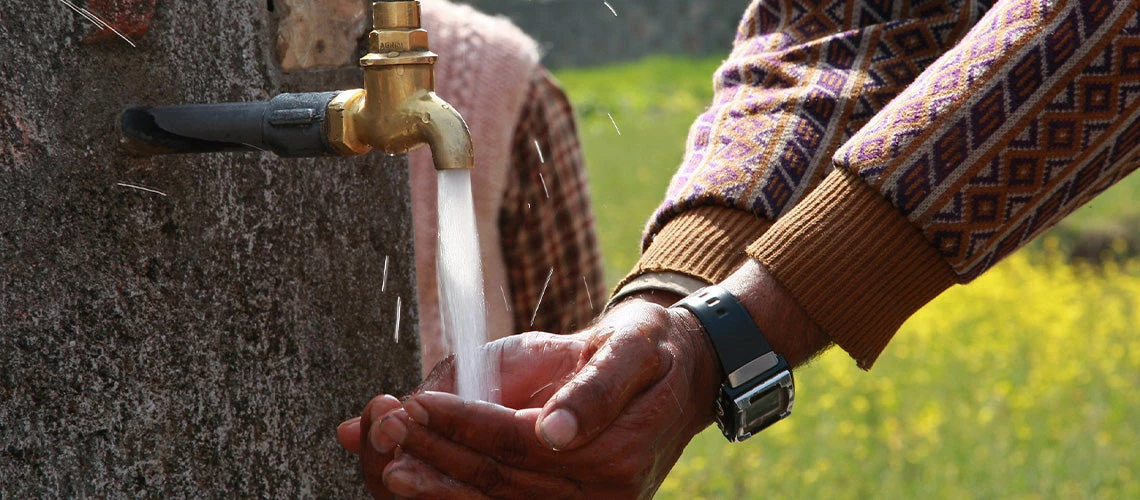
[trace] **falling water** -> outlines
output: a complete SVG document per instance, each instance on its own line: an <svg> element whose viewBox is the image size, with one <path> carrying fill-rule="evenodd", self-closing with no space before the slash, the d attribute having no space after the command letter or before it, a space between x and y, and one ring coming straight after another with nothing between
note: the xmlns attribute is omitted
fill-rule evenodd
<svg viewBox="0 0 1140 500"><path fill-rule="evenodd" d="M481 347L486 341L486 316L481 259L475 222L470 170L460 169L438 171L438 264L440 307L444 334L457 357L457 393L464 398L492 401L493 393L498 385L497 372L492 370Z"/></svg>

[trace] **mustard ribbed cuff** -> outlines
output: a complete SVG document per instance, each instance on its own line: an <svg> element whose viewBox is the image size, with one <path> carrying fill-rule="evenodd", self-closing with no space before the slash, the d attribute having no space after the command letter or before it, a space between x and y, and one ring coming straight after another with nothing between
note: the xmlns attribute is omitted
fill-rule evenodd
<svg viewBox="0 0 1140 500"><path fill-rule="evenodd" d="M956 277L951 268L918 230L879 193L847 171L835 170L814 191L747 248L747 253L761 262L833 341L851 355L862 369L869 369L898 329L913 313L956 282Z"/></svg>
<svg viewBox="0 0 1140 500"><path fill-rule="evenodd" d="M680 214L666 224L654 237L634 268L615 288L615 293L631 280L639 275L649 272L673 272L685 274L711 284L720 282L742 265L747 257L744 250L748 243L753 241L766 231L771 223L744 211L722 207L700 207Z"/></svg>

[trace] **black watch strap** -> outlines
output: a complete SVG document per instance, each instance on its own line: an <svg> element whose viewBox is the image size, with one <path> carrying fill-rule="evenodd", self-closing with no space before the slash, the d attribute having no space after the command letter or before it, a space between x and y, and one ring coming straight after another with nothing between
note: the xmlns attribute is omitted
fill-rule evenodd
<svg viewBox="0 0 1140 500"><path fill-rule="evenodd" d="M714 285L703 288L679 301L672 307L682 307L693 313L704 327L715 349L729 386L734 388L780 365L780 359L773 350L745 308L732 294L722 287Z"/></svg>

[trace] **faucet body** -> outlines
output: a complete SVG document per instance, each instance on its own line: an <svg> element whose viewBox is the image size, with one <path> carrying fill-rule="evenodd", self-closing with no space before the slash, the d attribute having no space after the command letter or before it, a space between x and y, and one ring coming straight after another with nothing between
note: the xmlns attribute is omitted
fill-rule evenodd
<svg viewBox="0 0 1140 500"><path fill-rule="evenodd" d="M473 155L469 130L456 110L436 95L433 65L438 58L429 48L427 32L421 28L419 1L391 1L373 3L374 30L369 35L369 53L362 58L360 63L364 70L365 88L340 93L329 105L329 136L331 145L342 155L359 154L375 149L392 154L406 152L423 144L429 145L437 169L473 168Z"/></svg>
<svg viewBox="0 0 1140 500"><path fill-rule="evenodd" d="M421 28L419 1L384 1L373 3L374 28L369 37L369 52L359 61L364 71L364 88L335 93L283 94L269 103L243 103L133 108L123 114L122 123L129 151L138 155L260 149L269 149L283 156L359 155L375 150L390 154L404 153L425 144L430 147L437 170L473 168L473 153L470 132L459 113L435 93L434 66L438 56L430 51L427 32ZM279 103L301 103L293 108Z"/></svg>

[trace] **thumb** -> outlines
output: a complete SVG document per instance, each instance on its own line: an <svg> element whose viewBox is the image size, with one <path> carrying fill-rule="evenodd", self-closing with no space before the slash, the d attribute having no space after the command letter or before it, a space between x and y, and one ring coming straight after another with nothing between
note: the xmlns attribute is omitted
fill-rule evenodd
<svg viewBox="0 0 1140 500"><path fill-rule="evenodd" d="M664 375L667 367L652 336L637 332L627 332L610 335L597 335L590 341L602 344L585 352L595 352L581 369L545 404L535 425L536 435L554 450L565 450L577 448L591 441L604 430L621 414L632 399L650 387Z"/></svg>

